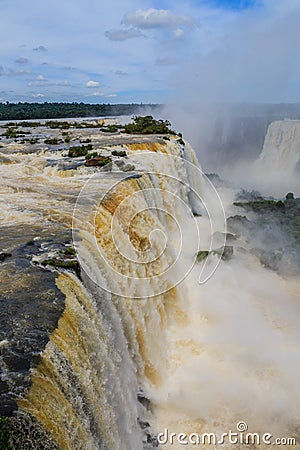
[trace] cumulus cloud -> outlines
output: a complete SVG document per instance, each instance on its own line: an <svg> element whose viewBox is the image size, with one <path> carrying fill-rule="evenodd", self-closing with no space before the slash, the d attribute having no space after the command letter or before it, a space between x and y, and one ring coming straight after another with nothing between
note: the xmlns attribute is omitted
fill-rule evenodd
<svg viewBox="0 0 300 450"><path fill-rule="evenodd" d="M33 96L31 97L36 98L41 98L45 97L45 95L41 93L36 93L31 95Z"/></svg>
<svg viewBox="0 0 300 450"><path fill-rule="evenodd" d="M168 29L176 27L183 26L190 28L194 27L195 23L193 19L189 16L185 15L178 15L169 10L161 9L157 9L152 8L148 9L137 9L137 10L127 14L123 17L122 24L128 26L132 26L139 29Z"/></svg>
<svg viewBox="0 0 300 450"><path fill-rule="evenodd" d="M27 64L29 61L27 58L23 57L19 57L15 62L19 64Z"/></svg>
<svg viewBox="0 0 300 450"><path fill-rule="evenodd" d="M109 30L105 32L105 36L109 39L113 41L123 41L128 39L144 37L146 36L139 30L132 28L126 30L124 29L119 29Z"/></svg>
<svg viewBox="0 0 300 450"><path fill-rule="evenodd" d="M42 75L38 75L36 78L36 80L43 81L45 80L45 77Z"/></svg>
<svg viewBox="0 0 300 450"><path fill-rule="evenodd" d="M86 87L89 88L95 88L99 87L99 82L91 80L90 80L86 83Z"/></svg>

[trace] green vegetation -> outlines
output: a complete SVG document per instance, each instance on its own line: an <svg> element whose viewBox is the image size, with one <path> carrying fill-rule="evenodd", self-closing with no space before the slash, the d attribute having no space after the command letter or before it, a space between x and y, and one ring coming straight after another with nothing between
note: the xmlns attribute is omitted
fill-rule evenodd
<svg viewBox="0 0 300 450"><path fill-rule="evenodd" d="M41 263L43 267L50 266L60 269L72 270L73 271L80 277L80 266L78 261L76 260L67 260L69 261L59 259L57 258L50 258L45 260Z"/></svg>
<svg viewBox="0 0 300 450"><path fill-rule="evenodd" d="M64 132L63 130L62 135L62 137L65 143L70 143L71 141L71 137L69 133L68 132Z"/></svg>
<svg viewBox="0 0 300 450"><path fill-rule="evenodd" d="M60 121L47 121L45 125L47 127L51 129L68 129L73 125L69 122L65 121L64 122Z"/></svg>
<svg viewBox="0 0 300 450"><path fill-rule="evenodd" d="M13 448L11 444L12 432L9 425L9 418L0 416L0 450L9 450Z"/></svg>
<svg viewBox="0 0 300 450"><path fill-rule="evenodd" d="M278 226L284 233L287 239L287 246L295 250L295 245L300 245L300 198L295 198L293 193L290 192L286 195L285 200L266 200L243 202L235 202L234 204L248 211L252 211L257 214L254 223L259 226L267 229L271 223Z"/></svg>
<svg viewBox="0 0 300 450"><path fill-rule="evenodd" d="M55 138L46 138L44 141L45 144L52 145L57 145L62 143L63 141L61 139Z"/></svg>
<svg viewBox="0 0 300 450"><path fill-rule="evenodd" d="M70 147L69 150L68 156L71 157L80 157L85 156L89 153L88 152L92 150L93 148L92 144L86 144L88 145L74 146Z"/></svg>
<svg viewBox="0 0 300 450"><path fill-rule="evenodd" d="M226 244L226 246L215 249L210 251L206 250L202 250L198 252L196 258L197 262L200 262L207 258L210 254L219 256L224 260L230 260L233 255L233 246L227 246Z"/></svg>
<svg viewBox="0 0 300 450"><path fill-rule="evenodd" d="M28 142L32 145L33 145L39 142L39 139L37 138L31 138Z"/></svg>
<svg viewBox="0 0 300 450"><path fill-rule="evenodd" d="M24 127L27 127L34 128L44 126L39 122L24 122L26 121L18 123L18 126L26 128Z"/></svg>
<svg viewBox="0 0 300 450"><path fill-rule="evenodd" d="M111 164L112 160L109 156L105 156L100 154L97 154L96 152L92 154L90 158L87 158L85 165L88 166L92 166L103 167L108 165L109 163L110 165L110 166L106 168L111 168Z"/></svg>
<svg viewBox="0 0 300 450"><path fill-rule="evenodd" d="M102 155L95 151L96 152L88 153L87 153L85 157L86 159L87 160L101 156L102 156Z"/></svg>
<svg viewBox="0 0 300 450"><path fill-rule="evenodd" d="M22 133L16 128L10 127L1 135L9 139L14 139L18 137L22 136Z"/></svg>
<svg viewBox="0 0 300 450"><path fill-rule="evenodd" d="M294 194L290 192L286 194L286 200L294 200Z"/></svg>
<svg viewBox="0 0 300 450"><path fill-rule="evenodd" d="M106 126L101 128L100 130L103 132L107 132L114 133L118 132L120 127L117 125L108 125Z"/></svg>
<svg viewBox="0 0 300 450"><path fill-rule="evenodd" d="M125 124L124 131L129 134L175 134L175 132L170 129L170 122L166 120L156 120L150 115L146 116L135 116L133 119L133 123Z"/></svg>
<svg viewBox="0 0 300 450"><path fill-rule="evenodd" d="M121 151L115 150L114 150L110 153L114 156L121 157L126 157L127 155L126 151L120 150Z"/></svg>
<svg viewBox="0 0 300 450"><path fill-rule="evenodd" d="M207 258L210 253L208 250L202 250L198 252L197 253L196 259L198 263L199 262L200 262Z"/></svg>
<svg viewBox="0 0 300 450"><path fill-rule="evenodd" d="M264 213L269 212L276 211L279 209L285 208L285 205L283 201L279 200L280 201L265 199L246 202L234 202L235 207L236 206L240 206L248 210L251 210L255 212L262 212Z"/></svg>
<svg viewBox="0 0 300 450"><path fill-rule="evenodd" d="M148 104L144 105L136 104L89 104L72 102L74 103L30 103L26 102L22 103L0 103L0 120L12 120L35 119L75 118L78 117L100 117L111 116L130 115L139 113L143 108L154 111L159 109L161 105L154 105Z"/></svg>
<svg viewBox="0 0 300 450"><path fill-rule="evenodd" d="M67 247L63 252L64 255L74 257L72 256L76 256L76 249L75 251L74 247Z"/></svg>

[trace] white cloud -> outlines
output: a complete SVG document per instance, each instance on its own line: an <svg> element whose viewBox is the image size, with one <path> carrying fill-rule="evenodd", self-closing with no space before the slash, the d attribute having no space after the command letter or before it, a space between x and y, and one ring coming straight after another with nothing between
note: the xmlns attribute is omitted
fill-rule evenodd
<svg viewBox="0 0 300 450"><path fill-rule="evenodd" d="M184 30L180 28L178 28L174 30L172 34L174 39L182 39L184 36Z"/></svg>
<svg viewBox="0 0 300 450"><path fill-rule="evenodd" d="M109 39L115 41L122 41L133 38L145 37L145 35L139 30L132 28L131 28L127 30L123 29L119 29L109 30L105 32L105 36Z"/></svg>
<svg viewBox="0 0 300 450"><path fill-rule="evenodd" d="M41 98L45 97L45 95L41 93L35 93L37 94L32 94L32 97L35 98Z"/></svg>
<svg viewBox="0 0 300 450"><path fill-rule="evenodd" d="M47 85L47 99L64 98L66 92L70 101L85 97L85 93L98 92L98 97L105 85L112 92L117 92L122 101L165 102L175 99L184 101L213 97L225 101L230 98L281 101L299 101L300 65L297 50L300 0L257 0L256 6L242 10L215 6L217 2L213 0L173 2L169 0L162 2L151 0L104 0L93 2L93 8L86 8L85 0L77 0L70 9L69 2L28 0L24 9L16 8L17 0L1 2L1 15L0 40L2 44L0 76L2 89L6 90L5 98L12 99L15 95L31 97L32 91L43 92ZM98 80L101 85L88 89L85 85L88 80ZM34 78L41 73L48 81ZM59 9L60 15L52 15L55 8ZM74 89L67 88L66 78ZM27 86L28 82L34 83L31 88ZM125 77L121 72L130 73Z"/></svg>
<svg viewBox="0 0 300 450"><path fill-rule="evenodd" d="M122 24L129 26L133 26L139 29L151 29L160 28L167 29L176 27L181 26L185 26L189 28L195 26L195 22L190 16L184 15L175 15L172 11L163 9L157 9L151 8L146 10L142 9L137 9L136 11L126 14L122 20Z"/></svg>
<svg viewBox="0 0 300 450"><path fill-rule="evenodd" d="M38 75L36 78L36 80L40 81L44 81L45 79L46 78L42 75Z"/></svg>
<svg viewBox="0 0 300 450"><path fill-rule="evenodd" d="M91 97L89 96L97 97L101 97L105 96L105 93L97 91L89 94L86 94L86 97Z"/></svg>
<svg viewBox="0 0 300 450"><path fill-rule="evenodd" d="M99 97L112 98L117 96L118 95L113 93L111 94L106 94L103 92L95 91L97 92L90 93L92 94L87 94L86 97Z"/></svg>
<svg viewBox="0 0 300 450"><path fill-rule="evenodd" d="M95 88L99 87L99 82L93 81L94 80L90 80L86 83L86 87L89 88Z"/></svg>

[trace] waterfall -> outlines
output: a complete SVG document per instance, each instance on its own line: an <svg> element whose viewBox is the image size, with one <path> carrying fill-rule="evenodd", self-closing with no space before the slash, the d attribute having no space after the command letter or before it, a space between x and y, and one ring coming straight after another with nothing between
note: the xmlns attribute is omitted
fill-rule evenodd
<svg viewBox="0 0 300 450"><path fill-rule="evenodd" d="M262 152L258 160L258 164L264 167L266 170L278 172L285 174L293 174L297 168L300 161L300 121L294 120L282 120L273 122L269 125L268 130L266 135Z"/></svg>
<svg viewBox="0 0 300 450"><path fill-rule="evenodd" d="M273 121L269 126L266 134L262 151L259 157L253 164L251 177L254 181L253 185L267 195L271 194L282 198L287 192L291 191L298 195L300 194L299 188L298 175L300 159L300 121L296 120L286 120Z"/></svg>
<svg viewBox="0 0 300 450"><path fill-rule="evenodd" d="M16 163L7 165L3 174L7 194L3 211L16 224L26 222L30 227L37 222L69 228L72 222L73 242L81 268L81 277L60 269L56 279L57 287L65 298L64 310L42 353L39 365L32 370L30 388L17 399L19 411L15 413L30 436L32 449L71 450L147 450L155 446L155 435L164 431L194 433L235 431L238 421L246 421L251 431L297 437L299 363L299 280L281 276L262 267L255 256L244 249L242 240L237 240L232 261L221 261L218 253L210 255L203 264L196 264L197 251L217 248L214 236L226 236L226 222L220 196L202 173L191 147L175 137L153 139L133 136L128 142L106 146L103 151L126 150L125 171L119 169L120 159L115 159L109 169L101 172L83 167L70 171L67 178L55 167L49 168L41 155L15 155ZM219 190L223 200L231 194L230 209L235 194L229 187ZM19 186L12 184L17 170ZM177 444L163 447L169 449L183 447ZM248 448L270 448L262 445ZM242 444L236 446L237 450L245 448ZM4 348L10 342L2 341Z"/></svg>
<svg viewBox="0 0 300 450"><path fill-rule="evenodd" d="M58 276L56 284L66 298L64 311L42 355L42 361L32 375L32 384L26 396L18 401L20 411L34 417L61 449L94 449L137 450L142 448L143 435L136 419L148 420L150 413L137 402L139 388L146 389L147 383L159 386L164 378L166 370L166 329L170 326L180 326L186 322L184 293L180 285L195 263L199 239L199 230L193 212L204 212L201 195L205 182L194 153L189 145L184 146L173 138L166 142L132 143L124 146L135 169L134 174L115 170L95 174L87 179L78 197L73 216L73 240L82 269L82 281L70 273L63 273Z"/></svg>

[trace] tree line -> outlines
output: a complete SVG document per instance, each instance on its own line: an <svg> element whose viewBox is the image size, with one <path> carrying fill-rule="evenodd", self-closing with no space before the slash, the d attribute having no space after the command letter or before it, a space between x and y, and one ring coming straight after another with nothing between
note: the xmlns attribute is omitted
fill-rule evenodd
<svg viewBox="0 0 300 450"><path fill-rule="evenodd" d="M160 108L160 105L154 104L91 104L72 102L74 103L60 103L56 102L32 103L25 102L13 103L7 102L5 103L0 103L0 120L12 120L35 119L73 118L86 117L96 117L115 116L139 114L146 110L154 112Z"/></svg>

